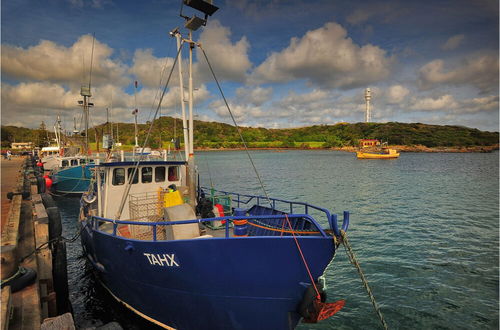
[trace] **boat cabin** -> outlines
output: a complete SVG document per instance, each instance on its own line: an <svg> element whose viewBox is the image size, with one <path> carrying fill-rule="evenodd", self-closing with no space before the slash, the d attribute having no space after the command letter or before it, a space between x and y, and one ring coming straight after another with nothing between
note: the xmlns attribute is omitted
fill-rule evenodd
<svg viewBox="0 0 500 330"><path fill-rule="evenodd" d="M361 148L374 147L380 146L381 142L379 140L375 139L360 139L359 141L359 145Z"/></svg>
<svg viewBox="0 0 500 330"><path fill-rule="evenodd" d="M80 157L82 156L78 157L68 157L60 158L59 161L59 168L62 169L70 167L79 166L84 165L88 163L91 164L95 162L95 160L93 159L88 159L85 157Z"/></svg>
<svg viewBox="0 0 500 330"><path fill-rule="evenodd" d="M41 150L40 154L40 158L42 159L46 157L59 155L60 148L58 147L43 147Z"/></svg>
<svg viewBox="0 0 500 330"><path fill-rule="evenodd" d="M117 162L103 163L95 166L98 190L97 195L98 202L97 215L101 217L119 220L135 218L146 218L152 214L157 214L157 207L161 192L169 191L169 186L175 185L175 188L187 193L186 182L186 163L183 161L149 161L140 163L134 176L134 172L137 162L125 161L123 162ZM116 219L115 216L119 209L124 194L127 188L127 182L130 182L130 190L127 195L122 213L119 219Z"/></svg>

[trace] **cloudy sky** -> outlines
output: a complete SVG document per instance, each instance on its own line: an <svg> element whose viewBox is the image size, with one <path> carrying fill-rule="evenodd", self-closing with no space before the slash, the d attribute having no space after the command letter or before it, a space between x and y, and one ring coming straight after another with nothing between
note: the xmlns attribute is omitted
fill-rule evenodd
<svg viewBox="0 0 500 330"><path fill-rule="evenodd" d="M200 41L221 83L229 104L239 124L249 126L274 127L294 127L341 122L360 122L364 120L364 88L372 89L373 121L384 122L391 121L459 125L494 131L499 129L499 9L497 0L429 0L417 1L288 0L215 0L220 9L209 20L208 26L194 33L194 38ZM77 104L81 84L89 81L93 33L95 38L92 72L92 125L106 121L106 108L110 109L112 121L133 122L132 111L137 103L141 123L151 118L176 54L176 42L167 33L178 26L184 34L183 21L179 16L180 0L45 0L1 1L1 122L5 124L37 128L43 120L51 127L57 115L61 115L66 129L72 129L74 117L80 126L81 110ZM214 83L203 55L198 51L194 57L195 113L199 120L230 122L230 117ZM161 115L180 116L180 92L176 68L161 107ZM187 72L187 47L182 61L183 71ZM134 96L134 81L139 82Z"/></svg>

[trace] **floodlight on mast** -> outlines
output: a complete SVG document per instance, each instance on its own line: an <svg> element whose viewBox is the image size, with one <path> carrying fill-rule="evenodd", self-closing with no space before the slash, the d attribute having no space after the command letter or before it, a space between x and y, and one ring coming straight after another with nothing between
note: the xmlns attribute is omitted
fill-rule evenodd
<svg viewBox="0 0 500 330"><path fill-rule="evenodd" d="M207 21L209 16L215 13L219 8L213 5L211 0L210 1L198 0L182 0L180 12L180 16L186 20L185 27L191 31L195 31L202 26L206 26ZM183 15L183 6L185 5L194 9L200 11L204 14L204 18L201 18L194 15L191 17Z"/></svg>

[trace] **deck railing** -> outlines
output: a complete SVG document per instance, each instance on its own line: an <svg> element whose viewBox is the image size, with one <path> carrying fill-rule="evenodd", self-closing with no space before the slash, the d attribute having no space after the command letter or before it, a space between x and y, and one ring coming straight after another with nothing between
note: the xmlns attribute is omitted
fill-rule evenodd
<svg viewBox="0 0 500 330"><path fill-rule="evenodd" d="M305 214L298 214L282 215L251 216L230 216L211 218L194 219L190 220L174 221L167 221L149 222L125 220L116 220L95 216L91 216L91 223L92 229L109 235L110 233L100 230L100 225L106 223L112 224L113 227L111 235L117 236L118 226L121 225L146 226L152 227L152 240L157 242L157 232L158 226L167 226L189 224L196 223L220 221L225 221L225 238L230 238L230 221L237 220L246 220L250 219L264 222L271 220L280 219L285 222L287 216L290 221L294 219L307 219L316 228L305 232L296 231L294 228L293 231L298 236L304 235L308 236L312 234L315 236L329 237L328 236L318 223L309 215ZM285 224L283 227L283 233L288 237L291 233L289 226Z"/></svg>
<svg viewBox="0 0 500 330"><path fill-rule="evenodd" d="M310 210L315 210L323 213L334 234L339 237L340 233L337 222L337 215L331 213L328 209L309 204L309 203L284 200L283 199L269 198L264 196L244 194L224 191L206 187L200 187L200 190L224 195L231 196L232 202L236 203L239 209L243 203L247 207L251 202L255 201L256 205L261 206L269 206L273 209L276 209L277 203L288 204L284 207L288 210L281 209L284 212L288 212L292 215L294 211L294 207L302 205L304 214L310 215ZM346 231L349 224L349 212L344 210L343 214L344 218L343 219L342 230Z"/></svg>

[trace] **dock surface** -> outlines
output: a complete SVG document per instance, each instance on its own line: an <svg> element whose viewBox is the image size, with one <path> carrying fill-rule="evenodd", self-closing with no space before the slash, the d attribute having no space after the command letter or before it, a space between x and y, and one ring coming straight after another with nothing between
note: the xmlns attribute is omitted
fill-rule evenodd
<svg viewBox="0 0 500 330"><path fill-rule="evenodd" d="M22 165L25 160L25 157L12 157L11 160L7 160L2 157L0 162L1 170L1 184L0 188L1 194L1 215L0 219L1 225L1 231L3 232L5 224L6 224L11 202L6 196L7 192L14 191L18 183L18 178Z"/></svg>

